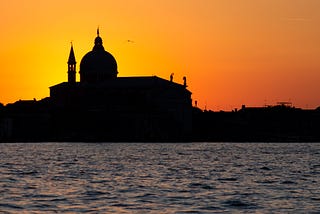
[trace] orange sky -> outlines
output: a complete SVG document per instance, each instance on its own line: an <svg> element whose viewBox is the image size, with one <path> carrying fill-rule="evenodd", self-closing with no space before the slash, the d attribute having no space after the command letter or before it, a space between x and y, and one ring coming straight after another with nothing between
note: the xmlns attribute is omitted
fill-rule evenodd
<svg viewBox="0 0 320 214"><path fill-rule="evenodd" d="M72 39L78 66L83 55L92 49L98 24L105 49L114 55L118 63L119 76L132 76L155 75L168 79L171 73L175 73L174 81L182 83L182 77L186 76L193 100L197 100L200 107L214 110L240 108L243 103L249 106L261 106L282 101L291 101L296 107L313 108L320 106L320 0L314 0L147 0L93 0L89 1L73 0L12 0L0 2L1 45L0 50L0 102L5 104L21 99L39 99L49 96L48 87L67 80L67 61Z"/></svg>

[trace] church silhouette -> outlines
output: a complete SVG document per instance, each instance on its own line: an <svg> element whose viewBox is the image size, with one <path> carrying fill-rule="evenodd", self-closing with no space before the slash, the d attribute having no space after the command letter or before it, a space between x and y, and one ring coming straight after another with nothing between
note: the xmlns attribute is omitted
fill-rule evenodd
<svg viewBox="0 0 320 214"><path fill-rule="evenodd" d="M192 125L192 108L191 93L186 87L186 81L184 78L184 84L180 84L155 76L131 77L117 77L118 73L117 63L114 57L104 49L103 42L98 30L93 49L84 56L80 63L80 82L76 82L76 60L72 43L68 61L68 82L64 82L50 87L50 103L52 111L52 126L53 136L66 140L70 139L79 140L134 141L176 141L185 140L190 137Z"/></svg>

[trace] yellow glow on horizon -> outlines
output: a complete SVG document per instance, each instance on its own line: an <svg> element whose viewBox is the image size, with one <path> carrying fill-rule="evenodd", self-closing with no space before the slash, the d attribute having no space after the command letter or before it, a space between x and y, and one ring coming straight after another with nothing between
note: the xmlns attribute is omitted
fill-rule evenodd
<svg viewBox="0 0 320 214"><path fill-rule="evenodd" d="M291 101L295 106L305 108L317 108L320 104L319 84L320 78L320 10L320 0L242 0L156 0L147 1L141 0L124 0L112 1L94 0L90 1L36 0L13 0L1 3L0 12L1 40L0 55L0 103L9 103L21 99L39 99L49 96L48 87L67 80L67 62L71 41L73 41L78 71L81 58L92 49L97 26L99 26L105 49L114 55L118 63L119 76L129 76L156 75L169 80L170 73L175 73L174 81L182 83L182 77L187 75L187 82L193 94L193 99L198 101L199 106L214 110L240 108L242 104L260 106L267 104L274 104L279 101Z"/></svg>

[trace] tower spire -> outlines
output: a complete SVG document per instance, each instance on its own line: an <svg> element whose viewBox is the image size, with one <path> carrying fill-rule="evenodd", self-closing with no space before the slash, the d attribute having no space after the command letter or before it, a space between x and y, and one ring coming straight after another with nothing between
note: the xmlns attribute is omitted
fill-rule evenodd
<svg viewBox="0 0 320 214"><path fill-rule="evenodd" d="M73 45L71 41L71 47L68 60L68 82L71 83L77 82L76 81L76 63L75 56L73 48Z"/></svg>
<svg viewBox="0 0 320 214"><path fill-rule="evenodd" d="M97 32L97 37L99 37L99 27L98 25Z"/></svg>
<svg viewBox="0 0 320 214"><path fill-rule="evenodd" d="M69 55L68 64L76 64L76 62L73 48L73 44L71 41L71 47Z"/></svg>

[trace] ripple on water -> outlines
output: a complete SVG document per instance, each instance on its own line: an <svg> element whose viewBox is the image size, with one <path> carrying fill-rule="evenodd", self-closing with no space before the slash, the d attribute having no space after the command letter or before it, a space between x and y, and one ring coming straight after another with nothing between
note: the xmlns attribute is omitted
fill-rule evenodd
<svg viewBox="0 0 320 214"><path fill-rule="evenodd" d="M227 177L225 178L219 178L216 180L221 181L230 181L231 182L239 180L238 179L234 177Z"/></svg>
<svg viewBox="0 0 320 214"><path fill-rule="evenodd" d="M37 170L28 170L24 171L21 170L17 171L17 174L21 176L28 175L35 175L39 173Z"/></svg>
<svg viewBox="0 0 320 214"><path fill-rule="evenodd" d="M89 196L99 196L104 195L107 193L105 192L94 190L88 190L90 191L86 191L84 194L84 195Z"/></svg>
<svg viewBox="0 0 320 214"><path fill-rule="evenodd" d="M134 197L139 199L142 198L147 198L149 199L154 198L152 199L157 198L159 197L155 194L151 193L145 193L141 194Z"/></svg>
<svg viewBox="0 0 320 214"><path fill-rule="evenodd" d="M244 201L240 199L236 199L238 198L234 199L231 199L227 200L222 203L225 207L229 208L242 209L255 209L258 207L255 204Z"/></svg>
<svg viewBox="0 0 320 214"><path fill-rule="evenodd" d="M282 180L281 184L296 185L298 183L293 181L287 180L283 181Z"/></svg>
<svg viewBox="0 0 320 214"><path fill-rule="evenodd" d="M5 203L0 203L0 209L1 207L0 211L2 208L3 210L10 209L18 210L22 210L24 208L21 206L19 206L15 204Z"/></svg>
<svg viewBox="0 0 320 214"><path fill-rule="evenodd" d="M256 183L261 184L271 184L276 183L279 181L275 179L262 179L264 180L259 180L255 181Z"/></svg>
<svg viewBox="0 0 320 214"><path fill-rule="evenodd" d="M187 187L192 188L199 188L203 189L210 190L214 189L214 187L208 184L200 183L191 183L187 185L189 186Z"/></svg>
<svg viewBox="0 0 320 214"><path fill-rule="evenodd" d="M269 171L273 169L270 168L265 166L260 168L262 170L264 170Z"/></svg>

